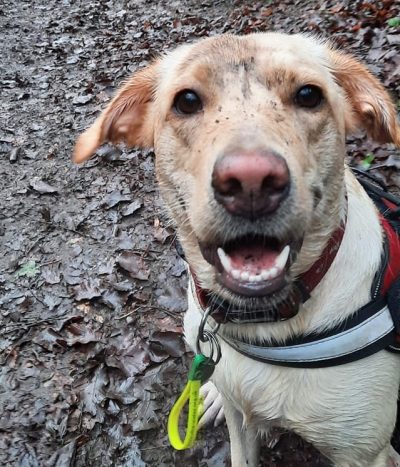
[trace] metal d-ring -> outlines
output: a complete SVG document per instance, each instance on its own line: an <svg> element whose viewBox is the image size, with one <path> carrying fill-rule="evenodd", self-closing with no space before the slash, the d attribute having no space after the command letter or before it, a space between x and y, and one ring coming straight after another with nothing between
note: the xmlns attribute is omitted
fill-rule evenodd
<svg viewBox="0 0 400 467"><path fill-rule="evenodd" d="M201 320L197 337L196 345L196 349L198 354L202 354L200 342L204 343L209 341L210 350L210 354L208 357L208 361L217 364L221 357L221 349L220 344L216 336L219 328L219 322L213 329L209 330L204 329L207 322L208 317L210 314L211 310L209 307L204 313ZM214 360L214 351L216 351L216 356Z"/></svg>
<svg viewBox="0 0 400 467"><path fill-rule="evenodd" d="M207 320L211 312L211 307L208 307L204 313L203 314L200 324L199 329L198 336L202 342L206 342L206 340L203 340L204 328L207 323ZM218 331L220 326L220 323L218 323L209 331L216 335Z"/></svg>
<svg viewBox="0 0 400 467"><path fill-rule="evenodd" d="M212 363L215 365L218 363L221 357L221 349L220 344L216 336L211 331L205 330L204 333L203 342L209 342L210 353L207 357L207 363ZM200 338L197 341L197 353L204 355L202 351L200 343ZM215 352L215 358L213 357Z"/></svg>

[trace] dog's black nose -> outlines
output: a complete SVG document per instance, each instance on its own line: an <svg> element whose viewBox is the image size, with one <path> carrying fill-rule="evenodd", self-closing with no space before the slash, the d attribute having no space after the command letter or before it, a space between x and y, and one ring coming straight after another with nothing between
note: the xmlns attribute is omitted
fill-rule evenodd
<svg viewBox="0 0 400 467"><path fill-rule="evenodd" d="M257 217L270 214L277 210L280 204L288 196L290 183L290 176L287 164L283 157L271 151L259 150L242 150L231 152L220 158L215 164L212 176L212 183L215 199L229 212L234 215L253 219Z"/></svg>

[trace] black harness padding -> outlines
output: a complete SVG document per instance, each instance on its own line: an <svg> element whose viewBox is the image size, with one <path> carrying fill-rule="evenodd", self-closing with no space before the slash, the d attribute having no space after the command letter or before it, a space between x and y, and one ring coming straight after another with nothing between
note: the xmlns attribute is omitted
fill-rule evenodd
<svg viewBox="0 0 400 467"><path fill-rule="evenodd" d="M382 261L380 269L377 273L372 288L371 293L372 301L380 295L384 297L391 314L394 325L394 342L386 348L387 350L400 353L400 275L399 271L400 257L400 198L388 192L386 186L377 179L368 173L357 169L352 169L358 180L379 211L382 217L389 225L392 232L388 231L387 225L383 225L385 232L385 242L383 250ZM387 290L382 290L385 280L386 276ZM394 273L394 277L387 277L389 275ZM396 235L389 235L392 233Z"/></svg>
<svg viewBox="0 0 400 467"><path fill-rule="evenodd" d="M390 288L387 294L387 304L393 320L395 333L395 342L388 347L388 350L400 353L400 279L397 279Z"/></svg>

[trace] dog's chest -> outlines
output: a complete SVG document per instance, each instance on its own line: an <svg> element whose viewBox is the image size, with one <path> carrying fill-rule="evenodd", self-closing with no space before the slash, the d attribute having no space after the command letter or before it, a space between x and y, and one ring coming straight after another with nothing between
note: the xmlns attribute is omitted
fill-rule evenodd
<svg viewBox="0 0 400 467"><path fill-rule="evenodd" d="M400 359L388 352L384 351L362 360L345 365L318 369L287 368L258 362L240 354L225 343L221 341L222 357L216 368L212 379L220 393L243 415L245 424L254 424L261 430L267 431L270 425L280 425L295 431L321 448L324 443L355 443L361 430L371 430L371 439L375 439L380 428L379 424L371 425L371 419L379 420L392 417L393 413L385 413L385 407L392 407L396 400L400 377ZM195 348L198 327L200 323L200 313L190 305L185 320L185 333L189 344ZM375 402L384 400L389 403L383 407Z"/></svg>

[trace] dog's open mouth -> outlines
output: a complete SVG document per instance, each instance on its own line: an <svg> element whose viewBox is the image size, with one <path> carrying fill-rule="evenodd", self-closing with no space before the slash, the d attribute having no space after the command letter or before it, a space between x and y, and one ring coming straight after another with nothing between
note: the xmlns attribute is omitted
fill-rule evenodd
<svg viewBox="0 0 400 467"><path fill-rule="evenodd" d="M283 244L276 239L260 236L245 236L220 245L200 245L201 253L206 260L217 269L217 279L220 284L236 294L248 297L261 297L268 296L282 289L288 283L286 278L289 262L290 246Z"/></svg>

